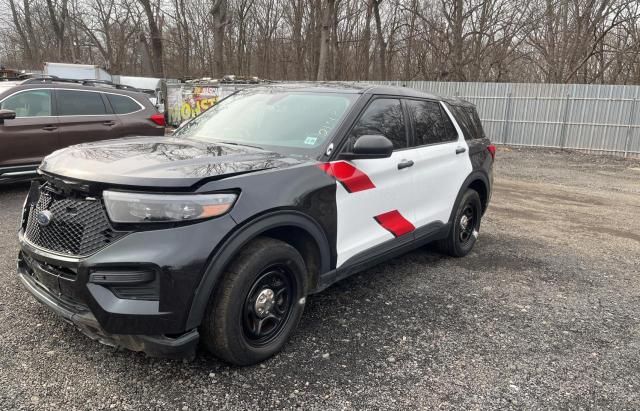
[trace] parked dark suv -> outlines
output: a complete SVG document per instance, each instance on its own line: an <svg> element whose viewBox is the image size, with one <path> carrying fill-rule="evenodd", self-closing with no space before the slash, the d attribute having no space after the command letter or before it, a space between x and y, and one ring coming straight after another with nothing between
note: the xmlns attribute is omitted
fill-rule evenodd
<svg viewBox="0 0 640 411"><path fill-rule="evenodd" d="M485 136L473 104L446 99L404 88L362 87L331 84L258 86L232 95L177 130L172 137L141 137L73 146L46 157L39 169L45 183L34 182L25 204L20 232L19 279L36 298L96 340L157 356L192 357L199 339L214 355L234 364L251 364L268 358L282 347L296 328L309 294L319 292L340 279L416 247L436 241L441 250L453 256L466 256L477 240L480 222L490 200L495 149Z"/></svg>
<svg viewBox="0 0 640 411"><path fill-rule="evenodd" d="M135 135L160 136L164 134L164 117L155 108L144 93L118 88L114 85L88 81L83 82L59 79L40 79L34 78L18 82L0 82L0 183L34 176L38 165L46 155L58 149L80 143Z"/></svg>

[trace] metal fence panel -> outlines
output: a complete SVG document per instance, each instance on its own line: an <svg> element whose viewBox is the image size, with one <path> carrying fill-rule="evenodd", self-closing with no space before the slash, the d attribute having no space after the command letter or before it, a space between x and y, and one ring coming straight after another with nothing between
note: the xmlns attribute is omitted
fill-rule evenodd
<svg viewBox="0 0 640 411"><path fill-rule="evenodd" d="M596 153L640 157L640 86L561 84L450 82L413 81L368 82L368 83L409 87L439 95L463 98L476 104L487 135L495 142L503 144L576 149Z"/></svg>

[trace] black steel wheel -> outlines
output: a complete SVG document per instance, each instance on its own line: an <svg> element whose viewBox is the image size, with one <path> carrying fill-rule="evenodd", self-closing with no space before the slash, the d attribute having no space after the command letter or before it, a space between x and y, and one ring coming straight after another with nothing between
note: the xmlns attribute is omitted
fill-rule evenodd
<svg viewBox="0 0 640 411"><path fill-rule="evenodd" d="M293 303L296 299L295 277L289 272L287 267L280 265L274 265L263 272L254 283L245 300L243 315L243 332L252 345L261 346L268 344L276 338L290 316Z"/></svg>
<svg viewBox="0 0 640 411"><path fill-rule="evenodd" d="M474 190L468 189L462 196L459 202L454 215L451 221L447 237L437 242L438 248L444 253L456 257L462 257L468 254L473 247L478 237L482 213L482 207L479 194Z"/></svg>
<svg viewBox="0 0 640 411"><path fill-rule="evenodd" d="M216 288L208 307L200 331L201 341L210 352L227 362L238 365L249 365L263 361L275 354L284 346L294 331L303 313L307 288L307 271L303 258L294 247L282 241L264 237L259 237L243 247L228 268Z"/></svg>
<svg viewBox="0 0 640 411"><path fill-rule="evenodd" d="M463 246L467 244L473 237L477 236L477 229L476 224L479 220L479 210L475 206L474 202L470 201L465 205L459 220L458 223L459 224L458 231L459 231L458 238L460 242Z"/></svg>

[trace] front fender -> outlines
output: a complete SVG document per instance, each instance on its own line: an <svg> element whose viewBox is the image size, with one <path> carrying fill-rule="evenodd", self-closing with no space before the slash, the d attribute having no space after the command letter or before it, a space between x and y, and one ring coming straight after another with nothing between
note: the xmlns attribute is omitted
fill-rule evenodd
<svg viewBox="0 0 640 411"><path fill-rule="evenodd" d="M323 230L317 222L303 213L292 210L282 210L264 214L254 218L235 229L228 237L216 250L211 258L199 284L195 292L186 324L186 331L200 325L214 288L223 275L225 269L240 249L247 243L261 234L271 229L286 226L294 226L302 229L312 236L316 243L320 254L320 274L329 271L331 258L329 243Z"/></svg>

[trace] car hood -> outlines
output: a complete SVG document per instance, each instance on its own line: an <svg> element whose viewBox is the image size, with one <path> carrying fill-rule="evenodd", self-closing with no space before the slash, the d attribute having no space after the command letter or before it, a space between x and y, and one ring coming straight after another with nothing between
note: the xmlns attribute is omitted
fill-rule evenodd
<svg viewBox="0 0 640 411"><path fill-rule="evenodd" d="M166 137L140 137L105 141L72 146L55 152L45 158L40 167L42 172L66 178L121 185L156 187L189 187L205 179L217 179L266 169L287 167L301 163L299 160L253 147Z"/></svg>

